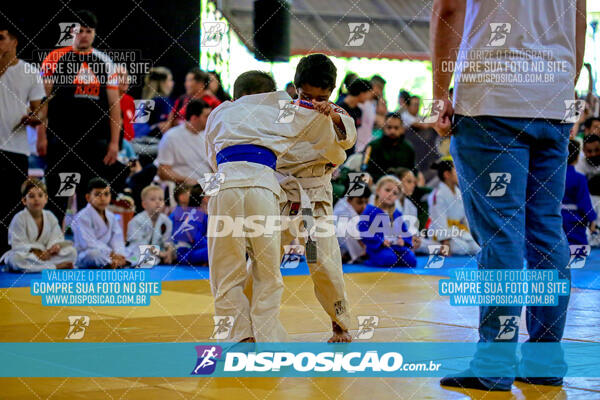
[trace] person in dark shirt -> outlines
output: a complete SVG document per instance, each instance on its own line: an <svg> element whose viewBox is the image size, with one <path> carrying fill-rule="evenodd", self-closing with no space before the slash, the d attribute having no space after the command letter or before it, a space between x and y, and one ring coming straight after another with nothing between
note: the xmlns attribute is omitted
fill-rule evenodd
<svg viewBox="0 0 600 400"><path fill-rule="evenodd" d="M38 132L38 148L47 155L46 179L50 198L48 207L61 221L65 213L68 197L57 196L61 185L60 173L81 173L81 178L76 190L78 209L82 209L86 204L85 194L88 180L96 176L100 176L108 180L114 188L112 177L120 175L118 169L127 167L117 162L121 124L121 115L116 68L111 59L104 53L92 47L95 36L97 21L96 17L90 11L80 11L75 14L81 25L71 46L57 49L49 53L42 64L41 69L48 100L48 125L46 131Z"/></svg>
<svg viewBox="0 0 600 400"><path fill-rule="evenodd" d="M360 78L353 81L348 87L348 94L340 101L336 104L338 105L348 112L348 113L354 120L357 128L361 126L362 112L358 105L368 100L372 87L371 83L368 81Z"/></svg>
<svg viewBox="0 0 600 400"><path fill-rule="evenodd" d="M187 105L191 100L198 99L202 100L212 108L215 108L222 103L209 89L210 75L204 71L198 68L194 68L186 74L185 87L186 93L178 98L175 102L173 109L168 119L166 124L160 126L163 133L172 127L185 121L185 112Z"/></svg>
<svg viewBox="0 0 600 400"><path fill-rule="evenodd" d="M386 117L383 131L384 135L380 138L374 140L369 143L365 150L361 169L369 173L375 182L391 169L401 167L409 169L413 169L415 165L415 152L411 143L405 139L405 128L401 116L397 113L389 113Z"/></svg>
<svg viewBox="0 0 600 400"><path fill-rule="evenodd" d="M356 128L359 128L362 124L362 111L359 107L359 105L370 99L372 88L371 84L368 80L357 78L348 85L348 92L346 96L344 96L342 100L338 101L337 105L344 109L354 120ZM355 150L355 146L346 151L347 155L353 154Z"/></svg>

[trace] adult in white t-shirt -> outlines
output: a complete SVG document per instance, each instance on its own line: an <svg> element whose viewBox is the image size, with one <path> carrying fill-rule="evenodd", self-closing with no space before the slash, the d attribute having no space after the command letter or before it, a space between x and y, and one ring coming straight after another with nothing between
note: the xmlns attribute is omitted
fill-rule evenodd
<svg viewBox="0 0 600 400"><path fill-rule="evenodd" d="M158 168L157 174L162 180L175 182L177 184L194 185L204 183L204 173L212 172L205 153L205 136L204 131L211 108L201 100L191 100L186 107L185 122L167 131L163 136L159 144L157 158L155 162Z"/></svg>
<svg viewBox="0 0 600 400"><path fill-rule="evenodd" d="M586 0L558 0L548 1L514 0L500 2L483 0L434 0L430 33L431 41L434 99L439 100L437 121L434 127L442 137L452 132L450 152L454 160L470 229L481 249L477 256L477 264L480 270L522 269L526 259L529 270L544 270L570 285L569 248L562 225L561 202L564 195L569 133L580 112L574 98L574 87L582 66L585 46ZM468 370L442 380L442 385L488 390L509 391L516 376L525 383L560 387L567 368L560 345L565 326L569 296L561 295L553 305L527 306L522 318L522 301L515 300L500 303L485 301L479 305L479 344ZM530 344L545 343L544 351L534 346L522 347L520 361L516 356L516 345L526 322ZM454 105L449 101L448 94L454 64ZM515 346L498 349L496 342ZM520 276L515 284L523 284Z"/></svg>
<svg viewBox="0 0 600 400"><path fill-rule="evenodd" d="M362 110L362 121L361 126L357 128L357 140L355 146L356 152L363 152L368 143L372 140L372 134L375 122L376 117L376 113L377 99L371 99L357 105Z"/></svg>
<svg viewBox="0 0 600 400"><path fill-rule="evenodd" d="M26 126L38 126L45 117L43 112L38 110L45 95L43 84L38 70L31 65L17 58L16 53L18 42L18 31L0 30L0 175L2 179L3 192L0 198L0 253L8 249L8 226L14 214L20 210L20 187L28 175L28 157L30 153L29 149Z"/></svg>

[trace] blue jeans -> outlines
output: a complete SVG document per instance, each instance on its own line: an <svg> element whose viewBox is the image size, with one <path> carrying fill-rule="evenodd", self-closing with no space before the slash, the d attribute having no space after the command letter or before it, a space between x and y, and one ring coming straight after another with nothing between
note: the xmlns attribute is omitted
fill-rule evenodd
<svg viewBox="0 0 600 400"><path fill-rule="evenodd" d="M528 269L556 269L560 279L570 279L570 270L566 269L569 259L569 249L562 226L561 206L565 185L567 152L570 124L540 119L509 118L485 116L470 117L455 115L450 151L454 160L463 197L465 211L474 237L481 249L477 259L479 269L521 269L526 258ZM487 386L510 388L516 373L525 375L529 364L544 362L549 376L559 380L567 370L560 349L552 354L525 354L518 365L515 351L503 353L501 357L491 352L489 344L495 341L500 331L500 316L521 316L522 306L511 306L480 306L479 341L478 349L471 363L471 368L477 377L489 366L502 366L504 372L501 378L479 378ZM526 323L530 342L560 342L564 330L569 296L560 296L558 306L534 306L526 308ZM492 184L498 173L510 173L510 182L500 187ZM508 342L518 342L518 330L515 335ZM508 175L504 175L503 180L508 181Z"/></svg>

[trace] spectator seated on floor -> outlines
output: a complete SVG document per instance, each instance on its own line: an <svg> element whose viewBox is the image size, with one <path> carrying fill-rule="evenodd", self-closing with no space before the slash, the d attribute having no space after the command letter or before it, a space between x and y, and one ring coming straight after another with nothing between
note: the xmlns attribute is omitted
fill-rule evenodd
<svg viewBox="0 0 600 400"><path fill-rule="evenodd" d="M47 189L43 183L36 179L28 179L23 184L21 189L22 195L22 204L26 207L13 217L8 229L9 244L12 248L1 257L0 262L4 261L10 270L16 272L37 272L47 269L73 269L77 254L72 242L65 240L57 219L50 211L44 209L48 199Z"/></svg>
<svg viewBox="0 0 600 400"><path fill-rule="evenodd" d="M177 206L170 217L173 222L173 231L172 240L175 244L177 257L177 264L187 266L202 266L208 264L207 232L208 224L208 217L206 212L207 198L203 196L203 191L199 184L192 188L190 193L188 207Z"/></svg>
<svg viewBox="0 0 600 400"><path fill-rule="evenodd" d="M449 246L445 249L450 251L447 255L453 254L458 255L474 255L479 251L479 247L470 233L466 217L461 193L458 184L458 179L454 165L451 157L445 157L437 162L433 168L437 170L440 181L439 185L429 196L429 206L430 224L427 230L433 232L432 239L442 245Z"/></svg>
<svg viewBox="0 0 600 400"><path fill-rule="evenodd" d="M164 192L159 186L151 185L143 189L141 194L142 204L144 211L138 214L129 222L127 232L128 245L126 250L129 261L135 265L139 264L143 254L142 249L142 245L151 245L159 247L156 255L161 264L172 264L174 260L174 255L175 249L171 240L172 232L172 222L170 218L162 212L165 206L164 199Z"/></svg>
<svg viewBox="0 0 600 400"><path fill-rule="evenodd" d="M342 262L347 263L360 263L366 254L365 246L360 239L360 235L358 232L358 225L359 217L366 208L371 192L367 185L361 195L342 197L336 204L333 211L336 221L336 228L338 240L342 257Z"/></svg>
<svg viewBox="0 0 600 400"><path fill-rule="evenodd" d="M591 233L595 235L597 214L592 206L591 198L586 176L576 171L574 167L578 160L580 151L580 146L578 141L571 139L568 146L569 152L566 179L565 192L562 203L562 209L563 227L570 245L587 245L588 241L586 231L589 226Z"/></svg>
<svg viewBox="0 0 600 400"><path fill-rule="evenodd" d="M362 215L369 218L365 220L361 220L358 226L362 241L366 247L367 258L365 265L381 267L407 267L412 268L416 267L417 261L413 249L412 238L399 210L394 207L399 194L400 181L394 176L386 175L379 179L376 186L375 195L375 205L367 205Z"/></svg>

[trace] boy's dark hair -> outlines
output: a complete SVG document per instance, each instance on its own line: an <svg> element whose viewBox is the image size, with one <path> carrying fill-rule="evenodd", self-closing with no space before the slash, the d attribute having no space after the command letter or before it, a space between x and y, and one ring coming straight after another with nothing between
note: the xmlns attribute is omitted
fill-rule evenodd
<svg viewBox="0 0 600 400"><path fill-rule="evenodd" d="M243 73L234 81L234 99L236 100L245 95L248 95L272 92L276 91L276 85L272 76L267 72L255 70L251 70Z"/></svg>
<svg viewBox="0 0 600 400"><path fill-rule="evenodd" d="M584 145L589 143L600 142L600 136L599 136L595 134L591 134L589 135L584 137L583 145L584 143Z"/></svg>
<svg viewBox="0 0 600 400"><path fill-rule="evenodd" d="M97 17L91 11L87 10L80 10L75 13L76 18L78 21L81 27L96 29L98 22Z"/></svg>
<svg viewBox="0 0 600 400"><path fill-rule="evenodd" d="M432 169L438 170L437 171L438 177L440 181L444 182L444 173L450 171L455 168L454 167L454 162L448 159L443 159L436 162L432 165Z"/></svg>
<svg viewBox="0 0 600 400"><path fill-rule="evenodd" d="M600 118L596 117L588 117L584 122L584 126L586 129L590 129L591 128L594 121L600 121Z"/></svg>
<svg viewBox="0 0 600 400"><path fill-rule="evenodd" d="M385 86L386 82L386 80L382 77L381 76L376 74L371 77L370 82L373 84L377 84L383 86Z"/></svg>
<svg viewBox="0 0 600 400"><path fill-rule="evenodd" d="M325 54L311 54L301 59L296 69L294 80L294 85L298 88L305 84L324 89L332 90L336 87L337 69L331 60Z"/></svg>
<svg viewBox="0 0 600 400"><path fill-rule="evenodd" d="M21 186L21 193L22 197L25 197L29 191L33 188L38 188L43 191L47 195L48 194L46 185L36 178L29 178L25 180Z"/></svg>
<svg viewBox="0 0 600 400"><path fill-rule="evenodd" d="M577 161L580 151L580 144L577 140L571 139L569 140L568 149L569 152L568 157L568 163L569 165L574 163Z"/></svg>
<svg viewBox="0 0 600 400"><path fill-rule="evenodd" d="M191 191L191 187L187 185L178 185L175 187L174 194L174 198L176 202L178 202L179 196L184 193L186 192L190 192Z"/></svg>
<svg viewBox="0 0 600 400"><path fill-rule="evenodd" d="M87 185L87 194L91 193L94 189L104 189L110 186L108 182L104 179L99 177L95 177L91 179L90 179Z"/></svg>
<svg viewBox="0 0 600 400"><path fill-rule="evenodd" d="M367 80L359 78L359 79L354 80L348 87L348 94L353 96L357 96L364 92L369 92L372 90L372 86L370 82Z"/></svg>
<svg viewBox="0 0 600 400"><path fill-rule="evenodd" d="M188 206L191 207L200 207L204 196L203 190L201 186L199 185L195 185L191 188L190 193L190 197Z"/></svg>
<svg viewBox="0 0 600 400"><path fill-rule="evenodd" d="M193 74L193 78L195 81L204 83L205 86L208 86L210 80L210 76L206 72L201 69L197 67L195 67L188 71L188 74Z"/></svg>
<svg viewBox="0 0 600 400"><path fill-rule="evenodd" d="M21 41L25 39L24 27L28 26L25 19L23 15L2 10L3 11L0 15L0 31L7 31L9 36L14 39L15 39L21 43L27 43Z"/></svg>
<svg viewBox="0 0 600 400"><path fill-rule="evenodd" d="M208 104L202 100L198 99L194 99L189 102L186 107L185 114L185 121L189 121L192 116L200 116L205 108L209 108Z"/></svg>

